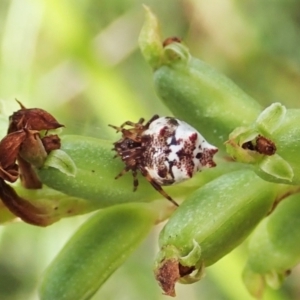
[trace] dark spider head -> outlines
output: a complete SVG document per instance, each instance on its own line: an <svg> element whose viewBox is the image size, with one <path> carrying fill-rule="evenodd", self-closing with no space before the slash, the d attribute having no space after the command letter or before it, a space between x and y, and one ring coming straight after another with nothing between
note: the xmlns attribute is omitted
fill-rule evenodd
<svg viewBox="0 0 300 300"><path fill-rule="evenodd" d="M128 138L124 138L119 141L118 141L113 145L115 145L115 149L118 149L119 151L123 151L136 148L141 146L141 143L139 142L134 141Z"/></svg>
<svg viewBox="0 0 300 300"><path fill-rule="evenodd" d="M139 164L140 160L141 159L144 147L143 148L140 142L138 142L134 141L129 138L122 138L122 139L114 143L114 149L118 154L124 162L127 167L130 166Z"/></svg>
<svg viewBox="0 0 300 300"><path fill-rule="evenodd" d="M122 133L122 137L119 141L115 142L113 150L117 152L117 156L116 154L115 157L120 157L125 165L124 169L114 178L117 179L125 174L126 172L131 171L133 176L133 180L134 192L137 188L138 184L137 171L139 171L155 189L175 205L178 206L178 204L162 189L160 184L155 181L155 178L153 178L146 168L147 162L146 156L147 150L151 146L152 136L148 134L145 134L145 132L155 120L159 119L159 115L154 115L145 125L143 117L136 123L129 121L124 122L121 126L108 125L111 127ZM160 171L160 175L164 175L164 170ZM155 148L154 152L158 151ZM126 126L128 128L123 128Z"/></svg>

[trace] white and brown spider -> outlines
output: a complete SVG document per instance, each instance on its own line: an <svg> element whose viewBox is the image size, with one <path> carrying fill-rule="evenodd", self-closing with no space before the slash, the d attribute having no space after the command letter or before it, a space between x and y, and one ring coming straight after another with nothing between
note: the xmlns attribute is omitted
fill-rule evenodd
<svg viewBox="0 0 300 300"><path fill-rule="evenodd" d="M121 139L114 143L114 149L117 153L114 157L120 157L125 164L125 168L115 177L117 179L129 171L132 170L134 191L136 190L138 185L137 170L147 179L154 188L175 205L179 205L164 191L161 186L175 184L190 178L197 172L206 167L214 167L215 165L213 158L218 149L207 142L198 131L186 123L175 118L171 117L161 117L154 115L147 123L143 124L145 120L142 118L136 123L128 121L119 126L108 125L122 133Z"/></svg>

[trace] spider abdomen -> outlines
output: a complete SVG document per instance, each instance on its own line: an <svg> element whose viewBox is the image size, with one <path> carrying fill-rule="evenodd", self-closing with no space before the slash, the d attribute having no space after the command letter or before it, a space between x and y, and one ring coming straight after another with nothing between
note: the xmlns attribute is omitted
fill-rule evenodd
<svg viewBox="0 0 300 300"><path fill-rule="evenodd" d="M144 167L152 178L160 185L168 185L181 182L190 178L197 172L206 167L214 167L213 155L219 150L207 142L198 131L186 123L177 119L170 117L162 117L155 120L150 124L148 129L144 131L143 136L147 137L146 142L142 143L145 148L143 155L143 159Z"/></svg>

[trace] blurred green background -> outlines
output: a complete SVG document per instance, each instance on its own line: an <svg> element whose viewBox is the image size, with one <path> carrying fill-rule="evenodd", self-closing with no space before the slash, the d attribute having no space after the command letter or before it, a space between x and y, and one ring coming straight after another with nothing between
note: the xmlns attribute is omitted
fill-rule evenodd
<svg viewBox="0 0 300 300"><path fill-rule="evenodd" d="M118 125L127 120L137 121L140 117L150 118L153 114L168 115L168 109L159 101L154 92L151 70L144 61L138 48L137 41L144 15L142 4L148 4L161 21L163 37L176 36L182 37L194 56L201 58L231 78L249 94L265 106L278 100L289 107L300 107L300 1L268 0L124 0L0 0L0 99L5 101L5 113L10 114L18 108L15 97L27 107L39 107L47 110L67 127L63 132L104 138L115 139L115 133L108 127L108 123ZM0 299L9 300L37 299L37 285L46 267L70 236L87 217L83 216L60 221L48 228L38 228L19 222L0 227ZM157 235L161 228L157 227L126 264L111 277L92 299L145 300L165 299L155 281L152 272L152 263L157 247ZM244 300L251 299L242 283L240 275L246 259L245 244L207 270L207 276L200 282L193 285L177 287L177 300L189 299ZM264 298L273 300L300 299L300 288L299 283L300 269L295 268L279 292L267 291Z"/></svg>

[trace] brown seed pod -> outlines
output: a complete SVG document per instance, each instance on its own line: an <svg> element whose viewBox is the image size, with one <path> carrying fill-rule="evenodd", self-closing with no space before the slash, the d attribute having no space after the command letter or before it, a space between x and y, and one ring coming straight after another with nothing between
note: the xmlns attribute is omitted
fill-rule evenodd
<svg viewBox="0 0 300 300"><path fill-rule="evenodd" d="M180 38L176 37L168 37L170 38L166 38L163 42L163 47L165 47L173 43L181 43L182 41Z"/></svg>

